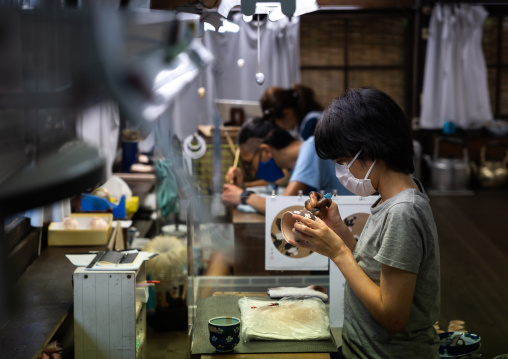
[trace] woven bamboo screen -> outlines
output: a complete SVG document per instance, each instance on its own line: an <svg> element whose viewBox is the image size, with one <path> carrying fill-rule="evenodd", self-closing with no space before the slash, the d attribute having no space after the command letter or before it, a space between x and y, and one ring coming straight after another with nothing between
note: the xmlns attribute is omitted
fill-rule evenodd
<svg viewBox="0 0 508 359"><path fill-rule="evenodd" d="M348 72L349 82L349 88L366 87L371 87L379 89L385 92L393 98L403 110L405 106L404 98L405 100L404 83L404 70L351 70Z"/></svg>
<svg viewBox="0 0 508 359"><path fill-rule="evenodd" d="M326 16L314 16L308 17L302 16L300 24L300 60L301 66L344 66L345 35L344 30L345 20L336 17Z"/></svg>
<svg viewBox="0 0 508 359"><path fill-rule="evenodd" d="M498 19L494 18L489 18L484 23L482 44L483 46L483 51L487 65L494 65L497 61L497 49L498 33L497 29L498 23Z"/></svg>
<svg viewBox="0 0 508 359"><path fill-rule="evenodd" d="M212 188L213 180L213 144L207 144L207 150L204 156L198 160L193 160L193 177L198 185L203 195L208 195L213 192ZM222 179L224 178L230 166L232 166L234 162L234 157L228 145L222 143L221 148L221 153Z"/></svg>
<svg viewBox="0 0 508 359"><path fill-rule="evenodd" d="M503 31L502 36L503 41L502 48L502 63L503 67L501 72L501 76L500 103L500 113L505 115L508 114L508 18L504 17L503 21L502 30Z"/></svg>
<svg viewBox="0 0 508 359"><path fill-rule="evenodd" d="M508 65L508 19L506 16L503 20L502 30L503 32L502 36L503 40L502 51L502 62L504 65Z"/></svg>
<svg viewBox="0 0 508 359"><path fill-rule="evenodd" d="M500 113L503 114L508 114L508 69L504 68L506 70L501 73L501 86L500 93L501 91L500 98Z"/></svg>
<svg viewBox="0 0 508 359"><path fill-rule="evenodd" d="M488 86L490 98L490 102L493 113L495 115L497 97L496 95L498 76L501 76L500 83L499 106L499 113L505 116L508 112L508 40L508 19L504 17L502 25L502 34L498 33L499 18L493 17L488 17L484 23L482 45L485 58L488 68ZM498 73L498 51L501 51L501 73ZM501 48L498 48L499 35L503 38Z"/></svg>
<svg viewBox="0 0 508 359"><path fill-rule="evenodd" d="M368 17L368 18L350 19L348 23L348 65L353 66L386 66L395 65L404 66L404 38L405 34L404 23L404 19L398 18Z"/></svg>
<svg viewBox="0 0 508 359"><path fill-rule="evenodd" d="M314 89L320 102L325 106L346 90L345 86L350 87L375 87L388 93L404 109L406 95L405 90L405 48L406 24L405 19L399 16L395 17L365 16L342 17L331 15L321 14L312 16L302 16L300 22L300 57L302 82Z"/></svg>
<svg viewBox="0 0 508 359"><path fill-rule="evenodd" d="M345 90L344 85L344 71L330 70L307 70L302 72L302 82L315 90L317 100L325 107L336 97L344 93Z"/></svg>
<svg viewBox="0 0 508 359"><path fill-rule="evenodd" d="M497 72L495 68L488 68L487 71L487 84L489 93L489 97L491 109L493 112L495 109L496 98L495 96L496 90L497 76Z"/></svg>

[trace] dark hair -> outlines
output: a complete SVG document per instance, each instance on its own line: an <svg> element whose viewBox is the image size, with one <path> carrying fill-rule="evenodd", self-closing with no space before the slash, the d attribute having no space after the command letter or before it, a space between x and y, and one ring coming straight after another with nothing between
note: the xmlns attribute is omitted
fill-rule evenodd
<svg viewBox="0 0 508 359"><path fill-rule="evenodd" d="M238 134L238 140L239 145L244 144L251 138L256 138L264 140L276 125L266 116L262 117L255 117L248 120L243 124Z"/></svg>
<svg viewBox="0 0 508 359"><path fill-rule="evenodd" d="M286 147L292 143L292 142L297 141L289 132L283 129L278 126L274 126L273 130L270 132L263 142L263 143L267 144L276 149L279 150Z"/></svg>
<svg viewBox="0 0 508 359"><path fill-rule="evenodd" d="M281 149L286 147L296 139L287 131L276 125L268 115L263 117L255 117L244 123L239 132L238 137L238 142L240 145L246 143L249 139L254 138L262 139L262 143L267 144L277 149Z"/></svg>
<svg viewBox="0 0 508 359"><path fill-rule="evenodd" d="M301 122L306 114L312 111L321 111L324 109L315 98L315 93L311 88L301 84L295 84L292 88L288 89L280 87L270 87L265 91L260 99L260 102L263 112L275 118L283 118L283 111L288 108L293 108Z"/></svg>
<svg viewBox="0 0 508 359"><path fill-rule="evenodd" d="M389 95L379 90L370 88L349 89L345 94L337 98L326 108L317 124L315 132L315 145L318 156L324 159L336 159L342 157L352 157L362 149L359 159L383 160L388 168L399 172L410 173L414 172L413 156L414 152L412 138L408 123L402 110Z"/></svg>

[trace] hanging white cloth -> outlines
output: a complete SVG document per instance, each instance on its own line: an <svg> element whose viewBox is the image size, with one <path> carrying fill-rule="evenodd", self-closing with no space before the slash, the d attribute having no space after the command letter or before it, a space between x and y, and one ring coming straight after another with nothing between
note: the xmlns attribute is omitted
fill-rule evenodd
<svg viewBox="0 0 508 359"><path fill-rule="evenodd" d="M482 6L435 4L431 16L425 63L422 103L420 118L420 126L424 129L441 129L446 121L454 122L456 126L464 129L479 128L486 121L492 119L487 82L487 70L482 48L483 24L488 14Z"/></svg>
<svg viewBox="0 0 508 359"><path fill-rule="evenodd" d="M204 36L204 44L214 55L214 75L217 89L216 98L258 101L265 89L272 86L289 87L300 80L299 59L299 17L293 17L290 22L288 18L273 22L266 18L260 22L260 45L261 71L265 76L265 81L263 85L258 85L255 80L255 75L258 71L257 56L257 23L255 14L252 21L248 22L243 21L242 13L233 14L231 21L240 27L237 33L226 32L222 33L207 31ZM236 62L240 59L244 59L244 65L240 68Z"/></svg>
<svg viewBox="0 0 508 359"><path fill-rule="evenodd" d="M237 33L227 32L206 31L202 39L204 46L214 55L214 61L191 83L179 93L168 110L160 116L160 121L164 123L161 127L170 130L181 140L194 133L199 125L214 125L214 116L218 115L214 99L225 99L258 101L265 89L271 86L289 87L300 81L299 46L299 18L295 16L290 20L286 18L273 22L265 20L260 23L261 47L261 70L265 75L265 83L261 86L256 83L255 75L258 71L257 62L257 24L255 19L248 23L243 20L241 13L236 13L228 20L241 27ZM204 87L206 91L204 98L199 96L198 91L199 87ZM146 140L143 146L149 147L154 145L153 138ZM244 60L243 66L238 65L239 58Z"/></svg>
<svg viewBox="0 0 508 359"><path fill-rule="evenodd" d="M85 142L90 144L98 148L105 159L106 163L106 180L110 178L112 173L113 164L115 160L117 152L119 137L120 125L119 112L117 104L111 101L106 101L85 110L77 116L76 126L76 130L78 137Z"/></svg>

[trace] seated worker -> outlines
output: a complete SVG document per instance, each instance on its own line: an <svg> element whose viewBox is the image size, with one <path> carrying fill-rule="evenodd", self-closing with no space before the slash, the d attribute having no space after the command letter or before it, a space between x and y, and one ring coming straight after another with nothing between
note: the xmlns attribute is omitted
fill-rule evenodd
<svg viewBox="0 0 508 359"><path fill-rule="evenodd" d="M297 195L300 189L305 194L311 191L319 191L332 192L336 190L338 195L352 195L349 191L345 189L335 175L335 163L331 160L321 160L315 151L314 136L305 141L296 140L289 132L279 127L268 117L256 117L244 123L238 135L240 154L245 171L272 184L284 176L282 169L291 170L291 176L283 195ZM237 167L230 167L227 173L222 197L224 202L237 205L242 204L248 204L261 213L265 213L265 198L249 191L244 189L244 179L241 169Z"/></svg>
<svg viewBox="0 0 508 359"><path fill-rule="evenodd" d="M289 89L278 87L269 87L263 94L259 101L262 109L265 114L271 116L279 127L287 130L296 138L305 140L313 135L317 122L321 115L323 108L315 98L315 93L311 88L301 84L295 84Z"/></svg>

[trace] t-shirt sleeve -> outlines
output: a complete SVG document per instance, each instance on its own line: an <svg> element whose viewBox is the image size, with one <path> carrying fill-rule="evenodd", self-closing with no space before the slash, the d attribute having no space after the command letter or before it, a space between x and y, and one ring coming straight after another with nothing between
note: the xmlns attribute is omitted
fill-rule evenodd
<svg viewBox="0 0 508 359"><path fill-rule="evenodd" d="M320 178L319 159L315 151L314 146L314 140L306 140L301 146L296 163L289 181L296 181L304 184L315 189L319 189Z"/></svg>
<svg viewBox="0 0 508 359"><path fill-rule="evenodd" d="M385 227L380 248L374 259L383 264L414 273L418 273L423 256L424 243L424 235L421 229L422 227L416 212L409 203L404 204L402 203L392 207L387 215Z"/></svg>

